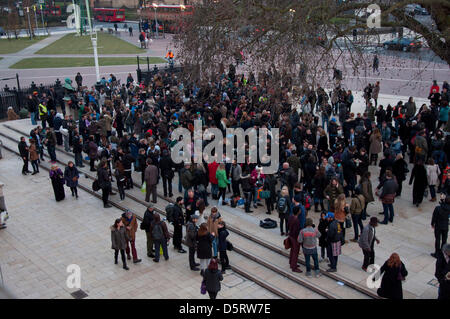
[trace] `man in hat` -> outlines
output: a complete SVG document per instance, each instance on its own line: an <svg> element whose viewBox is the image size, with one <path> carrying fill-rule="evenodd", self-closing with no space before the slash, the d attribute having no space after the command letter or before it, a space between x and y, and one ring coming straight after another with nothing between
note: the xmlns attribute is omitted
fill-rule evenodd
<svg viewBox="0 0 450 319"><path fill-rule="evenodd" d="M360 237L358 242L363 252L364 258L362 268L365 271L367 271L367 267L375 262L374 244L376 241L378 245L381 242L377 239L375 229L378 225L378 219L375 217L371 217L369 223L363 229Z"/></svg>
<svg viewBox="0 0 450 319"><path fill-rule="evenodd" d="M187 223L186 228L186 234L185 243L187 247L188 245L189 261L190 269L193 271L199 271L199 270L198 266L201 264L195 262L196 240L197 233L198 231L197 222L199 218L199 215L194 214L196 215L191 215L190 221Z"/></svg>

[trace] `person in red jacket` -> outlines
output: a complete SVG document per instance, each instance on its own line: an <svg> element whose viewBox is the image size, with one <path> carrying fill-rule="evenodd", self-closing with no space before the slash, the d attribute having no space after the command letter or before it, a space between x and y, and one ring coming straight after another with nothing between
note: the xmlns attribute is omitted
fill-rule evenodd
<svg viewBox="0 0 450 319"><path fill-rule="evenodd" d="M211 188L212 198L214 199L218 199L218 181L216 175L217 168L219 167L219 164L215 161L209 164L208 163L209 181L211 184Z"/></svg>
<svg viewBox="0 0 450 319"><path fill-rule="evenodd" d="M430 94L438 92L440 92L440 88L439 85L438 85L436 80L433 80L433 83L430 89Z"/></svg>

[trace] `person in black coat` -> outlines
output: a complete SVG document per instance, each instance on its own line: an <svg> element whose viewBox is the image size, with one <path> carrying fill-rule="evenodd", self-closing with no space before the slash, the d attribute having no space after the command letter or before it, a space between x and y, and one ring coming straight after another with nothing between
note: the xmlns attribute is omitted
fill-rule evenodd
<svg viewBox="0 0 450 319"><path fill-rule="evenodd" d="M438 252L440 252L442 247L447 243L448 232L449 228L450 201L450 195L447 195L445 199L441 200L441 204L434 209L431 222L431 226L434 230L435 238L435 252L430 254L431 256L437 258Z"/></svg>
<svg viewBox="0 0 450 319"><path fill-rule="evenodd" d="M184 224L184 219L183 214L182 207L184 203L183 197L178 196L176 200L176 204L173 207L173 223L174 227L173 240L174 249L177 249L179 253L186 253L186 252L182 247L182 227Z"/></svg>
<svg viewBox="0 0 450 319"><path fill-rule="evenodd" d="M79 172L72 161L68 161L68 165L65 169L64 176L66 183L67 186L71 188L72 196L75 196L77 200L78 199L77 186L78 186Z"/></svg>
<svg viewBox="0 0 450 319"><path fill-rule="evenodd" d="M265 200L267 211L266 213L269 214L274 210L274 206L276 202L276 187L277 181L274 176L273 174L266 174L265 177L263 188L264 191L269 191L271 195L267 198Z"/></svg>
<svg viewBox="0 0 450 319"><path fill-rule="evenodd" d="M397 180L398 186L396 194L396 196L400 197L401 196L402 188L402 184L405 179L406 181L406 174L409 172L408 165L404 159L403 158L402 154L397 154L396 160L395 161L392 167L392 171L395 176Z"/></svg>
<svg viewBox="0 0 450 319"><path fill-rule="evenodd" d="M197 257L200 261L201 276L205 271L209 264L209 262L212 257L212 243L214 239L214 234L208 232L207 225L206 223L202 223L199 228L196 238Z"/></svg>
<svg viewBox="0 0 450 319"><path fill-rule="evenodd" d="M208 268L206 270L203 275L203 281L204 279L206 285L206 289L210 297L210 299L216 299L217 293L221 290L221 286L220 281L224 280L223 279L222 273L218 271L218 266L217 261L216 259L212 259L209 264Z"/></svg>
<svg viewBox="0 0 450 319"><path fill-rule="evenodd" d="M146 204L148 205L146 210L144 214L143 220L140 226L140 229L145 231L146 233L147 245L147 256L151 258L155 258L154 252L155 252L153 240L151 233L151 225L154 219L154 209L152 205L153 204Z"/></svg>
<svg viewBox="0 0 450 319"><path fill-rule="evenodd" d="M399 256L397 253L393 253L387 261L383 265L380 270L380 275L383 275L380 288L377 290L377 294L381 297L389 299L403 299L402 282L408 274L408 273L404 265L401 261Z"/></svg>
<svg viewBox="0 0 450 319"><path fill-rule="evenodd" d="M97 178L99 186L102 190L102 199L104 206L104 208L108 208L112 207L108 202L108 198L111 191L111 186L112 188L110 176L107 166L107 161L105 160L101 160L98 167L97 172Z"/></svg>
<svg viewBox="0 0 450 319"><path fill-rule="evenodd" d="M450 262L449 264L450 258L450 244L445 244L442 249L437 255L436 268L435 272L435 276L438 280L440 285L439 284L438 299L441 300L446 300L450 299Z"/></svg>
<svg viewBox="0 0 450 319"><path fill-rule="evenodd" d="M226 229L226 225L224 221L220 221L218 224L218 248L220 259L220 260L222 267L222 274L225 273L226 269L232 269L229 265L229 260L227 254L227 238L229 234L228 230Z"/></svg>
<svg viewBox="0 0 450 319"><path fill-rule="evenodd" d="M428 183L427 180L427 173L422 160L417 160L419 161L415 164L411 173L409 185L411 185L414 179L413 191L413 205L419 206L422 202L424 195L424 193Z"/></svg>
<svg viewBox="0 0 450 319"><path fill-rule="evenodd" d="M26 143L25 139L26 138L22 136L18 145L19 152L24 164L22 169L22 173L23 175L27 175L27 173L31 173L28 168L29 154L29 149Z"/></svg>
<svg viewBox="0 0 450 319"><path fill-rule="evenodd" d="M174 177L174 171L175 165L173 162L169 152L166 148L162 152L161 160L160 161L160 165L161 175L163 183L164 197L167 197L168 194L170 198L173 196L172 189L172 180Z"/></svg>
<svg viewBox="0 0 450 319"><path fill-rule="evenodd" d="M320 261L321 261L325 260L325 256L327 245L327 230L329 222L328 221L325 217L326 216L326 212L322 210L318 227L318 231L319 231L321 235L319 238L319 245L321 248L321 256Z"/></svg>

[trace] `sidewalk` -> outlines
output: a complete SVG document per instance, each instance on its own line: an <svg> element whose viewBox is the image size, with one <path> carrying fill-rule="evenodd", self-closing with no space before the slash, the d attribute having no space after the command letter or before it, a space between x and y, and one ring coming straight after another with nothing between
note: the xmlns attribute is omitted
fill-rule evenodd
<svg viewBox="0 0 450 319"><path fill-rule="evenodd" d="M1 55L4 58L0 60L0 69L8 69L12 65L20 61L25 57L29 57L34 56L35 52L36 52L45 47L65 36L65 34L55 34L57 35L52 35L18 52L9 54Z"/></svg>

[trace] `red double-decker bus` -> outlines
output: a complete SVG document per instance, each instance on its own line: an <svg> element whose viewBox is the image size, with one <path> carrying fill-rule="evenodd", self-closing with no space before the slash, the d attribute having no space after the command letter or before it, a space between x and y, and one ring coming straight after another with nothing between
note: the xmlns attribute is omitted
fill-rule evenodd
<svg viewBox="0 0 450 319"><path fill-rule="evenodd" d="M109 8L95 8L93 9L94 17L97 21L114 22L120 22L125 21L125 10L123 9Z"/></svg>

